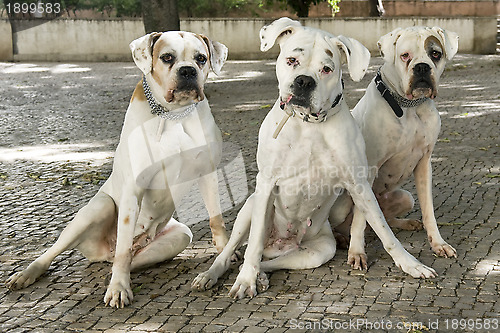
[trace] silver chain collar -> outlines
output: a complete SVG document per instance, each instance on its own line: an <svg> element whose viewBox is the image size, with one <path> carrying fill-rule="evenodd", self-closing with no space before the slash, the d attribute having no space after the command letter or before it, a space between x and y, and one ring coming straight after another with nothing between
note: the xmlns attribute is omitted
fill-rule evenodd
<svg viewBox="0 0 500 333"><path fill-rule="evenodd" d="M402 107L415 107L420 105L429 99L428 98L428 97L419 98L419 99L410 100L403 97L398 94L391 91L390 92L391 94L399 105Z"/></svg>
<svg viewBox="0 0 500 333"><path fill-rule="evenodd" d="M166 120L179 120L184 118L191 114L197 107L198 103L196 103L177 109L178 110L185 108L185 110L178 112L173 112L167 109L158 103L154 97L152 93L145 77L143 77L143 86L144 92L151 109L151 113L160 117Z"/></svg>

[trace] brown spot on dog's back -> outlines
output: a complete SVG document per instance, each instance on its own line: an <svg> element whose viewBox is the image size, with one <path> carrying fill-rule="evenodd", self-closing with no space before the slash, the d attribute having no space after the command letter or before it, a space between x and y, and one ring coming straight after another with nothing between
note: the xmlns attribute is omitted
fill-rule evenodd
<svg viewBox="0 0 500 333"><path fill-rule="evenodd" d="M130 217L128 216L127 215L124 219L124 224L127 225L129 223Z"/></svg>
<svg viewBox="0 0 500 333"><path fill-rule="evenodd" d="M136 87L132 95L130 102L131 104L134 100L141 101L145 101L146 99L146 98L143 87L143 81L141 80L136 86Z"/></svg>

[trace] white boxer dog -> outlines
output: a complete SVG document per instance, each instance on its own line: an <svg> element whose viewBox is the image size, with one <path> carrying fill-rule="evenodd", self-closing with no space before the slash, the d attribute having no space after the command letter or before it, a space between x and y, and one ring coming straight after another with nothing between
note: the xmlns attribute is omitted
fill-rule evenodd
<svg viewBox="0 0 500 333"><path fill-rule="evenodd" d="M352 79L358 81L364 76L369 63L370 55L367 49L355 40L341 36L337 37L323 31L301 26L299 22L284 17L261 29L261 51L268 51L277 41L281 49L277 62L276 71L279 84L279 97L260 128L257 156L258 172L255 192L248 199L237 216L229 242L208 271L197 276L191 285L195 289L202 290L212 287L229 266L233 253L248 238L248 245L241 270L229 294L234 298L252 297L257 295L257 278L264 290L268 284L265 272L281 269L306 269L320 266L332 258L336 250L336 242L328 220L328 215L340 189L346 188L368 217L368 220L382 240L386 249L403 270L417 277L435 275L434 271L420 263L406 251L395 237L383 217L367 179L367 165L364 142L360 131L350 113L342 94L341 67L342 60L346 61ZM270 260L262 261L262 256Z"/></svg>
<svg viewBox="0 0 500 333"><path fill-rule="evenodd" d="M366 143L366 153L369 166L378 169L378 176L369 178L376 196L389 225L411 230L421 229L420 221L396 218L407 213L413 208L414 200L410 193L398 187L414 173L417 192L422 211L423 225L426 230L431 247L437 255L445 257L456 257L456 250L445 241L440 235L434 214L432 194L431 163L431 155L440 130L440 118L433 99L438 95L438 83L447 61L452 59L458 49L458 34L436 27L412 27L404 29L397 29L381 37L378 43L384 62L379 72L369 85L365 94L352 111L353 116L361 130ZM365 217L356 204L353 215L348 261L354 268L367 269L367 259L364 248Z"/></svg>
<svg viewBox="0 0 500 333"><path fill-rule="evenodd" d="M77 247L90 261L113 261L111 280L104 298L105 303L113 307L122 307L132 302L133 296L130 284L130 271L171 259L183 250L191 242L192 234L188 227L171 218L177 203L197 180L210 217L210 223L216 248L220 252L227 242L227 236L221 214L216 169L221 157L222 140L220 131L215 123L203 90L203 85L211 68L218 75L227 57L227 48L222 44L210 41L207 37L187 32L150 33L133 41L130 46L135 63L144 74L143 79L136 87L126 114L119 144L116 151L111 175L95 196L78 213L62 232L56 243L24 270L12 276L6 283L12 289L19 289L31 284L46 271L55 257L65 250Z"/></svg>

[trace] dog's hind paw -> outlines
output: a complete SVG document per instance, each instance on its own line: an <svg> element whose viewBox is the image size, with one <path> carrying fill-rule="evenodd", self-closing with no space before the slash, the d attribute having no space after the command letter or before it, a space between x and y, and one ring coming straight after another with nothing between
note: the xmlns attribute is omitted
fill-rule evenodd
<svg viewBox="0 0 500 333"><path fill-rule="evenodd" d="M413 231L418 231L423 229L423 225L421 221L417 219L399 219L395 218L387 221L390 226L404 230Z"/></svg>
<svg viewBox="0 0 500 333"><path fill-rule="evenodd" d="M193 281L191 285L191 288L195 290L203 291L209 289L215 285L217 283L218 279L214 274L211 274L210 269L209 271L203 272L198 275Z"/></svg>
<svg viewBox="0 0 500 333"><path fill-rule="evenodd" d="M257 290L260 294L261 293L265 291L269 288L269 281L265 272L260 272L257 277Z"/></svg>

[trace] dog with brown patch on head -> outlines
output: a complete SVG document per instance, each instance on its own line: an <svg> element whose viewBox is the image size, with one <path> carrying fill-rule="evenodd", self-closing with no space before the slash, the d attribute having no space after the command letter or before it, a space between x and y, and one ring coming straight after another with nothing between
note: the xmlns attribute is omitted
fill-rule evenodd
<svg viewBox="0 0 500 333"><path fill-rule="evenodd" d="M378 43L384 62L378 73L368 87L365 94L352 111L353 116L361 130L366 143L366 153L369 166L377 170L370 178L374 192L389 225L409 230L422 230L422 223L418 220L397 218L405 215L413 209L414 199L410 192L404 190L399 187L413 174L422 212L423 226L426 230L432 250L440 257L456 257L456 250L443 239L438 229L433 206L431 157L440 129L440 117L434 101L438 93L439 80L447 61L451 60L458 50L458 34L436 27L418 27L399 28L381 37ZM367 258L364 247L364 232L366 224L364 215L355 205L353 213L348 261L354 268L367 269ZM330 215L330 221L345 219L345 213L350 211L349 200L343 200L343 207L335 206ZM348 217L345 224L349 225L351 221Z"/></svg>
<svg viewBox="0 0 500 333"><path fill-rule="evenodd" d="M80 209L74 218L62 232L55 244L26 268L10 277L7 284L10 289L20 289L28 286L46 271L56 256L68 249L76 248L91 261L113 261L111 280L104 298L105 303L113 307L122 307L132 302L133 294L130 285L130 271L149 266L172 258L185 249L192 239L190 228L172 218L176 205L185 195L194 183L198 184L210 217L210 224L216 249L221 252L228 240L221 213L216 170L222 155L222 140L220 131L216 125L203 89L204 84L211 68L218 75L227 57L227 47L195 33L173 32L151 33L133 41L130 45L134 61L143 74L143 79L136 87L126 114L110 177L87 205Z"/></svg>

